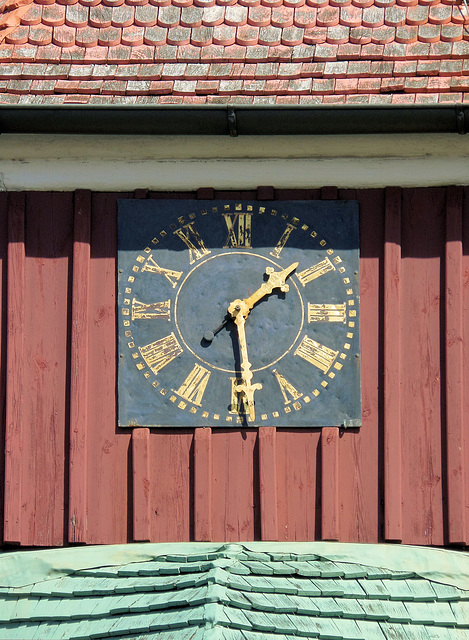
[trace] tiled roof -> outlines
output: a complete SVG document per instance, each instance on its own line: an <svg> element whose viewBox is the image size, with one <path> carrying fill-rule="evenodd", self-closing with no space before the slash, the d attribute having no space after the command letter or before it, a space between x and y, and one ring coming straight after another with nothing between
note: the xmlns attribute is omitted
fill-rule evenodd
<svg viewBox="0 0 469 640"><path fill-rule="evenodd" d="M89 104L371 104L456 103L469 101L469 13L464 0L25 0L0 0L0 102L26 104L84 103Z"/></svg>
<svg viewBox="0 0 469 640"><path fill-rule="evenodd" d="M5 640L17 638L49 640L60 638L79 640L115 637L138 640L222 640L294 640L300 637L334 640L438 640L467 639L469 632L469 591L444 583L444 577L440 572L438 581L423 578L413 572L332 560L309 553L278 552L265 543L262 551L253 551L241 545L226 545L215 551L201 549L184 554L184 544L179 552L163 553L149 560L108 566L81 568L60 577L52 575L24 586L0 588L0 637ZM31 562L38 567L42 567L40 551ZM89 553L84 548L77 553ZM385 545L382 558L385 564Z"/></svg>

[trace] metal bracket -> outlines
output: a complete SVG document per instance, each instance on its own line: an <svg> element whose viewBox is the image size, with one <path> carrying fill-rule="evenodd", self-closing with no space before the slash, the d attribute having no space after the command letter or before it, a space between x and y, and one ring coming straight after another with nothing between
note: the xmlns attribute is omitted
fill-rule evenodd
<svg viewBox="0 0 469 640"><path fill-rule="evenodd" d="M344 429L351 428L361 427L362 423L361 419L351 419L347 420L344 420L343 427Z"/></svg>
<svg viewBox="0 0 469 640"><path fill-rule="evenodd" d="M237 137L238 135L237 126L237 122L235 110L232 108L228 108L227 115L228 126L229 132L230 137Z"/></svg>
<svg viewBox="0 0 469 640"><path fill-rule="evenodd" d="M462 135L466 133L465 120L465 113L463 108L461 107L456 107L456 121L457 129L458 133Z"/></svg>

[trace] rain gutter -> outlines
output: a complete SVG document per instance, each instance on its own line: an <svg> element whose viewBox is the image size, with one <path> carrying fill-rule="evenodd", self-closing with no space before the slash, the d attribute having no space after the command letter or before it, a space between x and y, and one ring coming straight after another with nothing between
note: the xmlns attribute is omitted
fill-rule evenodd
<svg viewBox="0 0 469 640"><path fill-rule="evenodd" d="M212 105L190 106L182 105L160 106L88 106L68 105L60 106L0 105L0 134L66 134L187 135L239 136L244 135L340 135L351 134L466 133L469 127L469 105L446 105L425 105L303 106L226 106Z"/></svg>

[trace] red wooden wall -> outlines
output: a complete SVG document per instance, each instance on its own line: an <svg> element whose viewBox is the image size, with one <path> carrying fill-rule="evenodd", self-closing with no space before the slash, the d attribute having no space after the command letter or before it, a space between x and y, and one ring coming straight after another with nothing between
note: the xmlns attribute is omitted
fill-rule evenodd
<svg viewBox="0 0 469 640"><path fill-rule="evenodd" d="M201 191L197 194L113 193L0 193L1 322L0 333L0 385L1 419L0 494L6 497L0 508L1 535L5 545L54 546L72 543L121 543L130 541L247 540L331 540L373 542L389 540L422 545L465 544L469 536L467 513L469 494L468 451L463 438L469 416L467 310L469 306L469 189L451 187L426 189L276 191L266 188L244 193ZM116 202L119 197L198 197L208 198L358 199L361 218L361 307L363 428L359 429L217 429L175 430L119 429L116 425Z"/></svg>

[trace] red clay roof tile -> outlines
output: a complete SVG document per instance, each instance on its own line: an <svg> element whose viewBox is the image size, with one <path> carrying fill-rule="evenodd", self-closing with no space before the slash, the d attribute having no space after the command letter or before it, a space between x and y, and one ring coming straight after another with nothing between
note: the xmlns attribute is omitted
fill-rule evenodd
<svg viewBox="0 0 469 640"><path fill-rule="evenodd" d="M461 0L95 0L9 0L0 7L0 72L0 101L13 104L56 104L89 101L95 104L219 103L254 104L395 103L467 100L469 69L469 17Z"/></svg>

